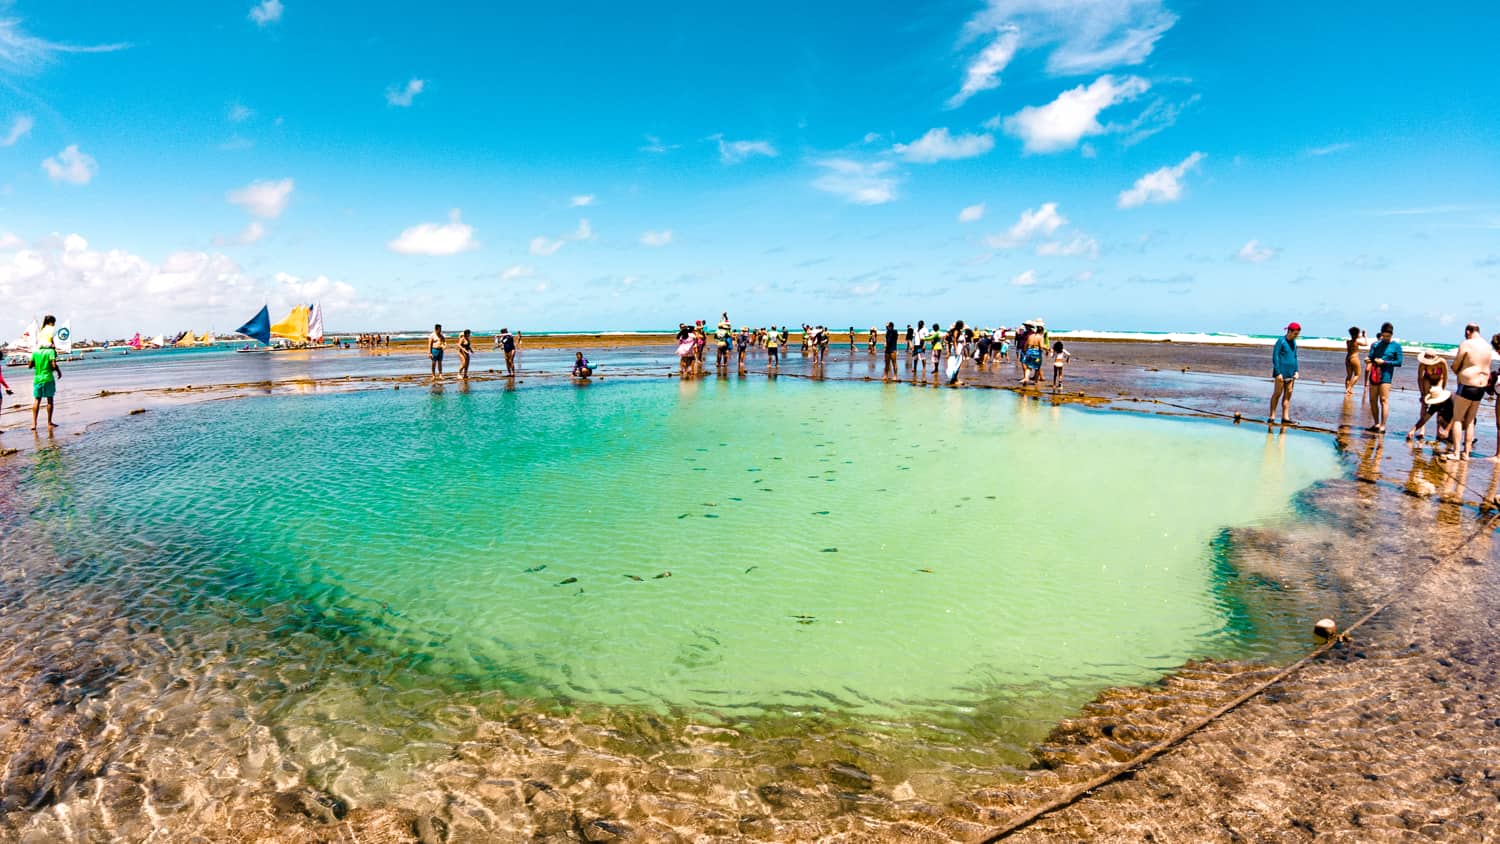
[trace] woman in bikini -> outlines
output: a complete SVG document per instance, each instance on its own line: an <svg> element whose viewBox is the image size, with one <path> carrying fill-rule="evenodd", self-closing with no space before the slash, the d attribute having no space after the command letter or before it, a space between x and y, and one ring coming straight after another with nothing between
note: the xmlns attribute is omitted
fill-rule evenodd
<svg viewBox="0 0 1500 844"><path fill-rule="evenodd" d="M1359 382L1362 371L1362 367L1359 343L1361 331L1358 327L1350 327L1349 332L1349 338L1346 342L1346 396L1352 396L1355 384Z"/></svg>

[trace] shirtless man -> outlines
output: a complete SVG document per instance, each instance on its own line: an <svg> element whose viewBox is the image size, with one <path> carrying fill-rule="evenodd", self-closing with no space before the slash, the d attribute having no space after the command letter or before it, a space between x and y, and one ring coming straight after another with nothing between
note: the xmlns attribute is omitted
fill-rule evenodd
<svg viewBox="0 0 1500 844"><path fill-rule="evenodd" d="M428 350L431 362L431 377L438 378L443 374L443 359L446 341L440 324L436 324L428 339Z"/></svg>
<svg viewBox="0 0 1500 844"><path fill-rule="evenodd" d="M1482 337L1478 324L1470 323L1465 327L1465 339L1457 349L1453 367L1457 377L1458 389L1454 396L1454 416L1452 428L1453 446L1447 458L1468 459L1476 438L1476 425L1479 407L1486 396L1494 353Z"/></svg>

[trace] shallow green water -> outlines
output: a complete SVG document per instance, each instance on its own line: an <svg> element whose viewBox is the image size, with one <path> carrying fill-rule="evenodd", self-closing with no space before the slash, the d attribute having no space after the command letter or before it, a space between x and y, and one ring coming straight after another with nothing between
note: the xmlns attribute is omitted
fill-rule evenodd
<svg viewBox="0 0 1500 844"><path fill-rule="evenodd" d="M603 382L588 386L383 391L337 396L223 402L121 423L70 450L42 475L65 488L94 547L129 541L155 549L120 586L184 602L206 595L247 609L297 605L324 637L348 637L369 671L424 690L499 689L515 697L644 705L725 714L812 707L887 716L913 710L960 710L997 697L1070 697L1111 684L1148 681L1196 656L1268 655L1289 621L1262 610L1224 564L1224 528L1290 517L1293 494L1340 469L1330 446L1314 437L1267 438L1230 426L1043 406L1008 394L783 381Z"/></svg>

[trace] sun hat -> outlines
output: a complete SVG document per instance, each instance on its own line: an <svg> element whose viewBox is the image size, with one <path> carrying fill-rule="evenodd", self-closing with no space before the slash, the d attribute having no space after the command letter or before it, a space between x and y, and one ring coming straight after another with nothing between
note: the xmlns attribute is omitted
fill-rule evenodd
<svg viewBox="0 0 1500 844"><path fill-rule="evenodd" d="M1442 358L1437 354L1430 350L1423 350L1418 357L1419 364L1427 366L1432 366L1443 362Z"/></svg>
<svg viewBox="0 0 1500 844"><path fill-rule="evenodd" d="M1435 385L1429 391L1427 395L1423 398L1424 403L1430 406L1441 404L1447 401L1452 396L1452 392L1440 386Z"/></svg>
<svg viewBox="0 0 1500 844"><path fill-rule="evenodd" d="M1301 329L1300 323L1295 322L1291 322L1286 326L1285 331L1300 331Z"/></svg>

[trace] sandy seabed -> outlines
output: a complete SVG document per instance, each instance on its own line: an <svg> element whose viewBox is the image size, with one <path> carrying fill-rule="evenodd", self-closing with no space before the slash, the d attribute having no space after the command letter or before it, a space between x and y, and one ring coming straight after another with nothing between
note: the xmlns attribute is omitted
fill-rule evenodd
<svg viewBox="0 0 1500 844"><path fill-rule="evenodd" d="M80 561L36 556L56 539L25 518L26 499L7 495L0 581L0 839L23 841L981 841L1011 820L1162 740L1275 673L1279 665L1191 663L1151 686L1107 690L1024 752L979 746L922 766L908 758L922 741L831 719L811 718L796 732L611 710L557 712L477 693L437 705L392 694L383 711L419 728L419 742L346 717L371 705L367 679L306 661L274 659L297 608L182 642L74 571ZM1398 440L1363 434L1360 398L1344 401L1339 356L1305 353L1297 417L1333 438L1350 471L1303 496L1307 518L1283 532L1248 527L1232 533L1236 572L1313 596L1343 623L1395 598L1356 635L1138 770L1013 833L1012 841L1482 841L1500 838L1500 582L1495 537L1496 464L1446 465ZM1265 350L1078 343L1064 398L1034 393L1033 401L1089 399L1107 411L1251 416L1262 411L1266 386L1256 374ZM148 406L137 424L183 400L298 391L402 386L421 382L405 374L185 386L179 382L118 392L86 411L102 418ZM839 349L821 373L792 354L788 375L878 379L880 357ZM619 373L661 378L666 366L658 352L623 359ZM569 356L526 353L531 378L557 377ZM1013 371L1005 366L963 375L968 387L1011 387ZM1493 455L1493 406L1486 406L1481 452ZM1409 424L1409 393L1397 393L1397 425ZM64 415L62 440L88 431ZM46 443L11 460L46 459ZM265 655L247 665L228 656Z"/></svg>

